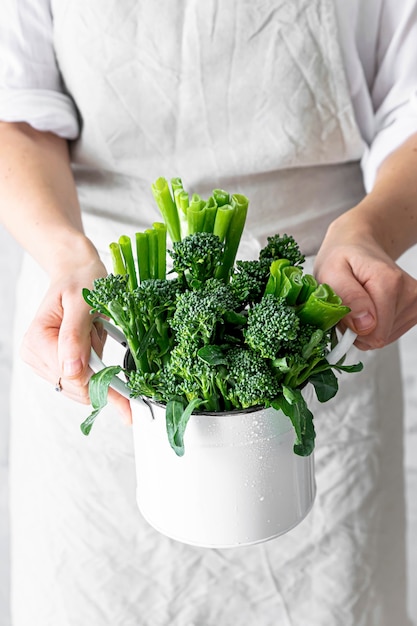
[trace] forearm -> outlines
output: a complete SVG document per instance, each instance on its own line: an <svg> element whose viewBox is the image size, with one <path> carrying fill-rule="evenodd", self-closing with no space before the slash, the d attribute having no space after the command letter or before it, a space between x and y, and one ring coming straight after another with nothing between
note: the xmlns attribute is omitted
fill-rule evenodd
<svg viewBox="0 0 417 626"><path fill-rule="evenodd" d="M315 272L320 282L328 282L351 309L351 313L343 321L360 335L355 345L363 349L378 348L396 340L417 322L417 281L394 262L406 250L417 242L417 136L416 134L384 161L379 170L374 188L360 203L337 219L331 224L316 258Z"/></svg>
<svg viewBox="0 0 417 626"><path fill-rule="evenodd" d="M378 243L385 252L394 260L413 245L417 243L417 133L384 160L378 171L374 188L359 204L335 221L330 230L340 230L344 231L344 236L351 234L352 242L358 239L358 235L371 238Z"/></svg>
<svg viewBox="0 0 417 626"><path fill-rule="evenodd" d="M70 165L67 142L55 135L37 131L25 124L0 123L0 218L5 226L20 243L50 275L58 272L61 265L75 259L88 261L97 257L97 253L89 240L84 236L78 199Z"/></svg>

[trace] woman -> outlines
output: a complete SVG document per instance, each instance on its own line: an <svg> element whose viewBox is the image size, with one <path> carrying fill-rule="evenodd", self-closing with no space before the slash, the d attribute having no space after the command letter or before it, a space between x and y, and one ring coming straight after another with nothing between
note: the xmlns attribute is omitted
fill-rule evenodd
<svg viewBox="0 0 417 626"><path fill-rule="evenodd" d="M408 623L405 608L401 396L395 340L416 323L417 282L398 268L394 260L417 240L417 197L414 179L417 165L416 52L416 6L411 0L372 0L347 3L322 0L253 3L179 2L167 4L99 2L8 0L1 28L1 177L2 220L33 258L25 260L18 295L17 337L30 324L21 353L36 375L16 360L11 451L13 626L134 625L148 626L229 624L378 626ZM188 189L204 192L218 186L247 194L251 201L245 252L253 255L270 233L290 231L306 254L314 255L317 279L330 283L352 309L346 323L357 332L365 373L342 379L338 399L317 417L317 500L309 517L289 534L263 545L233 550L203 550L173 542L150 529L136 511L131 433L107 410L89 439L83 441L77 426L86 412L72 400L88 403L89 355L91 344L99 351L103 340L80 296L81 289L106 272L108 242L147 227L157 216L148 188L157 176L181 175ZM113 393L113 402L126 421L131 420L128 402Z"/></svg>

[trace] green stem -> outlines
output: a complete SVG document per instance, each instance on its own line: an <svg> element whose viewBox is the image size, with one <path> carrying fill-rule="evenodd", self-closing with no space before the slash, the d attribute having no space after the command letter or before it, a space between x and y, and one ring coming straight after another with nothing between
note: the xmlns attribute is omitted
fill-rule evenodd
<svg viewBox="0 0 417 626"><path fill-rule="evenodd" d="M168 232L172 242L180 241L181 239L180 223L177 208L170 191L167 180L161 176L152 185L152 192L168 230Z"/></svg>
<svg viewBox="0 0 417 626"><path fill-rule="evenodd" d="M204 227L205 213L205 204L203 200L196 194L192 195L192 200L188 208L187 213L188 230L188 234L193 234L199 232L203 232Z"/></svg>
<svg viewBox="0 0 417 626"><path fill-rule="evenodd" d="M219 207L229 204L230 200L230 196L228 192L224 190L220 189L214 189L212 193L212 194L217 205Z"/></svg>
<svg viewBox="0 0 417 626"><path fill-rule="evenodd" d="M149 271L151 280L158 277L158 237L157 232L153 229L149 229L145 231L147 236L148 244Z"/></svg>
<svg viewBox="0 0 417 626"><path fill-rule="evenodd" d="M188 232L188 228L187 213L189 205L189 194L182 189L179 188L174 191L174 197L179 217L181 237L183 238L187 236Z"/></svg>
<svg viewBox="0 0 417 626"><path fill-rule="evenodd" d="M167 228L165 224L158 222L153 223L153 228L156 233L157 241L157 278L164 280L166 279L166 253L167 247L166 243L167 235Z"/></svg>
<svg viewBox="0 0 417 626"><path fill-rule="evenodd" d="M139 277L141 282L150 278L149 258L149 249L148 238L145 232L137 232L136 235L136 244L137 258Z"/></svg>
<svg viewBox="0 0 417 626"><path fill-rule="evenodd" d="M233 207L229 204L224 204L226 205L219 206L216 213L216 217L213 229L213 233L219 237L222 242L225 240L229 226L231 222L233 215L234 211Z"/></svg>
<svg viewBox="0 0 417 626"><path fill-rule="evenodd" d="M234 194L232 197L232 206L234 209L233 216L226 235L225 246L222 263L216 274L217 277L226 281L228 280L235 261L236 256L245 224L249 203L247 197L241 194Z"/></svg>
<svg viewBox="0 0 417 626"><path fill-rule="evenodd" d="M115 275L126 275L127 273L126 267L124 262L119 244L113 241L109 246L112 261L113 269Z"/></svg>
<svg viewBox="0 0 417 626"><path fill-rule="evenodd" d="M126 235L122 235L119 239L119 244L123 258L124 258L125 264L129 278L128 284L131 291L137 288L138 285L136 272L135 263L132 250L131 239Z"/></svg>
<svg viewBox="0 0 417 626"><path fill-rule="evenodd" d="M212 195L208 200L205 206L204 211L205 215L204 218L204 222L203 226L204 232L213 233L216 218L217 210L217 205Z"/></svg>

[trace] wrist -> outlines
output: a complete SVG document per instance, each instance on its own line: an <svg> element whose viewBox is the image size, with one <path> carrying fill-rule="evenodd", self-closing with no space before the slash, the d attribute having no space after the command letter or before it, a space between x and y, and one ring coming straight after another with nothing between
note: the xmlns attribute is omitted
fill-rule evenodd
<svg viewBox="0 0 417 626"><path fill-rule="evenodd" d="M71 268L81 267L86 270L90 267L92 268L96 267L101 269L103 265L97 250L91 241L83 233L76 231L69 231L60 233L59 239L54 240L52 261L48 259L45 269L52 281L55 278L71 272Z"/></svg>

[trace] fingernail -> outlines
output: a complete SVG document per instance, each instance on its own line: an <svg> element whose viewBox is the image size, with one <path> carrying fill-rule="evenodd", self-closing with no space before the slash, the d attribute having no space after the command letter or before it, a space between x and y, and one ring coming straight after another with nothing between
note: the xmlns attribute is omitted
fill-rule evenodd
<svg viewBox="0 0 417 626"><path fill-rule="evenodd" d="M82 362L80 359L75 359L73 360L65 360L63 363L63 374L66 376L74 376L78 374L82 371L83 367Z"/></svg>
<svg viewBox="0 0 417 626"><path fill-rule="evenodd" d="M365 331L373 327L375 322L373 316L368 312L365 312L358 314L353 317L354 324L357 331Z"/></svg>

